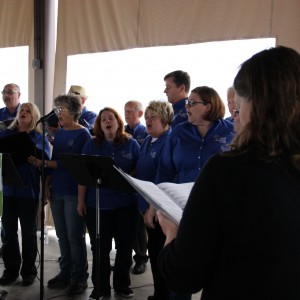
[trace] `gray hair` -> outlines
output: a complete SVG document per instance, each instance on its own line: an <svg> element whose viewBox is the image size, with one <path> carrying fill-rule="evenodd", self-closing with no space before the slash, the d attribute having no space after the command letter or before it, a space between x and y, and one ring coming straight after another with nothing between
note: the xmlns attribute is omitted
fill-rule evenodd
<svg viewBox="0 0 300 300"><path fill-rule="evenodd" d="M140 101L134 100L130 100L126 102L125 105L126 106L128 104L134 104L135 106L135 110L138 111L143 111L143 105Z"/></svg>
<svg viewBox="0 0 300 300"><path fill-rule="evenodd" d="M59 106L65 106L68 110L70 114L74 116L74 120L77 121L78 121L81 115L82 111L82 107L81 100L80 96L73 94L61 94L54 99L54 104L56 107Z"/></svg>

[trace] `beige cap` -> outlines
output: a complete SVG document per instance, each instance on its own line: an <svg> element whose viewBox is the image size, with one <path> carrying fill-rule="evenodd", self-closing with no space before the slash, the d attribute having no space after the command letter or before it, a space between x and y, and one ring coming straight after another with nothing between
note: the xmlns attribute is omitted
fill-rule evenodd
<svg viewBox="0 0 300 300"><path fill-rule="evenodd" d="M68 94L73 93L79 95L83 98L86 98L87 100L88 97L86 93L86 91L84 87L77 85L71 85L70 89L69 90Z"/></svg>

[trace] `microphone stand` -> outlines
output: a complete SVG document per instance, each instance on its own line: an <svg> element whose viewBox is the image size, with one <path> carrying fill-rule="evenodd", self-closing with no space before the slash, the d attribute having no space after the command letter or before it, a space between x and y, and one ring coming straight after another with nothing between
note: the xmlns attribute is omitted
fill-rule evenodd
<svg viewBox="0 0 300 300"><path fill-rule="evenodd" d="M96 248L95 252L96 257L95 261L96 265L95 284L96 296L96 300L100 299L99 295L100 289L99 285L100 273L100 188L102 181L103 180L99 177L96 181Z"/></svg>
<svg viewBox="0 0 300 300"><path fill-rule="evenodd" d="M45 159L44 155L45 151L45 137L46 139L45 130L45 120L41 120L42 128L42 136L43 134L42 143L42 157L41 176L42 180L41 195L41 211L40 215L41 225L41 236L40 240L41 244L40 257L40 300L44 299L44 229L45 213L44 209L45 205L45 195L44 197L45 190L45 186L44 188L45 182L45 178L44 169Z"/></svg>

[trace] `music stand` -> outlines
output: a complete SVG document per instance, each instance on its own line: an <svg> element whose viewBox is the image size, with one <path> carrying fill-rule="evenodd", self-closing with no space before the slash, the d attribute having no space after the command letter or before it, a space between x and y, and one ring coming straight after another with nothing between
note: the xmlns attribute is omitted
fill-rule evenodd
<svg viewBox="0 0 300 300"><path fill-rule="evenodd" d="M30 156L34 156L38 158L38 159L42 159L43 156L47 157L47 154L42 150L37 148L29 136L26 132L18 132L18 133L6 136L7 137L0 138L0 153L9 153L11 156L15 166L19 166L23 163L27 162L27 158Z"/></svg>
<svg viewBox="0 0 300 300"><path fill-rule="evenodd" d="M3 153L2 169L3 183L5 185L10 185L18 187L25 187L25 186L18 172L10 154L8 153Z"/></svg>
<svg viewBox="0 0 300 300"><path fill-rule="evenodd" d="M77 154L58 154L59 158L62 162L66 169L68 169L78 184L85 186L96 186L96 273L95 277L96 284L95 288L96 292L96 299L99 299L99 288L98 284L100 265L100 204L100 188L103 187L124 192L130 192L135 193L135 191L131 185L124 179L114 167L116 163L113 158L104 156Z"/></svg>

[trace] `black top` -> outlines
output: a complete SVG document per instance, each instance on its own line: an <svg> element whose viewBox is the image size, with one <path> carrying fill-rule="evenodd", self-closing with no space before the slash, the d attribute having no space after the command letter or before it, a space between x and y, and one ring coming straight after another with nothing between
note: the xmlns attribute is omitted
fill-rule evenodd
<svg viewBox="0 0 300 300"><path fill-rule="evenodd" d="M296 171L290 172L271 163L264 163L251 156L226 157L216 154L203 169L194 186L183 214L178 233L177 238L164 248L159 259L159 267L170 289L178 292L195 293L203 289L201 299L210 300L214 299L221 300L225 299L262 300L300 300L300 172Z"/></svg>

